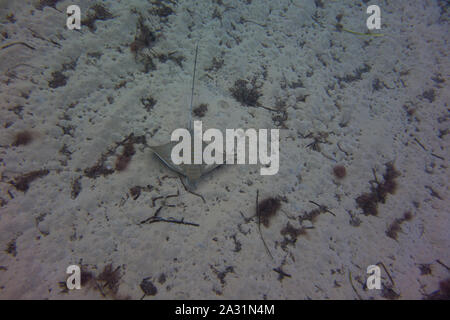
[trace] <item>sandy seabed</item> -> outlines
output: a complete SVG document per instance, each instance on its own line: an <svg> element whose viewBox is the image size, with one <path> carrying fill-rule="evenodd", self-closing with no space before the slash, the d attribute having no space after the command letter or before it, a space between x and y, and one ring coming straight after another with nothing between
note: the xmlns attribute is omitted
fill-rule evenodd
<svg viewBox="0 0 450 320"><path fill-rule="evenodd" d="M447 1L324 1L302 0L228 1L2 1L0 12L0 102L1 112L0 135L0 299L104 299L119 298L148 299L421 299L435 292L449 275L450 260L448 167L449 127L449 18ZM199 46L194 106L206 105L196 114L205 128L280 128L280 170L275 176L260 176L259 165L225 165L200 179L194 194L186 191L176 173L164 166L147 146L166 143L175 128L186 127L187 121L196 42ZM257 190L260 200L275 198L281 206L267 225L259 225L272 259L261 240L255 212ZM371 3L381 7L383 36L359 35L347 31L366 33L366 8ZM83 289L70 291L65 288L66 267L75 264L83 267ZM65 9L72 3L81 7L83 25L80 31L67 30ZM365 287L367 266L380 263L383 290L370 290ZM142 223L157 212L159 217L198 224ZM337 165L345 166L346 176L338 179L332 170ZM239 83L251 101L233 95ZM398 175L385 174L391 167ZM382 186L389 192L378 194Z"/></svg>

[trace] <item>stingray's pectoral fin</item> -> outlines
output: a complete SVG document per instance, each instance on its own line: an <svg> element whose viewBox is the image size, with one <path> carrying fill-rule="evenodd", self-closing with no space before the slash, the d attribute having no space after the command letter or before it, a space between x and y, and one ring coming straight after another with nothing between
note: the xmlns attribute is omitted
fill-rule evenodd
<svg viewBox="0 0 450 320"><path fill-rule="evenodd" d="M201 194L194 192L195 187L196 189L196 184L198 180L194 179L189 179L188 177L184 176L182 177L180 177L182 183L186 191L196 196L200 197L203 201L205 204L206 202L206 201L204 197Z"/></svg>
<svg viewBox="0 0 450 320"><path fill-rule="evenodd" d="M171 142L166 144L158 146L150 146L150 148L155 155L168 167L174 171L182 175L184 175L184 173L182 169L179 165L176 165L172 162L171 157L171 151L173 147L173 142Z"/></svg>
<svg viewBox="0 0 450 320"><path fill-rule="evenodd" d="M188 177L184 176L182 176L182 178L186 187L189 191L191 191L195 190L197 186L197 182L198 180L189 179Z"/></svg>
<svg viewBox="0 0 450 320"><path fill-rule="evenodd" d="M213 165L209 165L205 167L203 174L206 174L223 165L224 164L211 164Z"/></svg>

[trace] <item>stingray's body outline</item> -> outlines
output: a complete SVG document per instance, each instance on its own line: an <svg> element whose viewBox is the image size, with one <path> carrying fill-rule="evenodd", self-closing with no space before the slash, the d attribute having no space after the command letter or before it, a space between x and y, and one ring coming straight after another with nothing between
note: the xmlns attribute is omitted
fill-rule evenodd
<svg viewBox="0 0 450 320"><path fill-rule="evenodd" d="M179 142L175 141L170 142L162 145L156 146L150 146L150 148L158 157L164 164L172 170L182 175L186 181L187 186L191 188L195 188L197 182L200 178L216 168L221 164L179 164L181 165L174 164L171 158L171 154L173 147ZM203 143L203 150L206 145L207 144Z"/></svg>
<svg viewBox="0 0 450 320"><path fill-rule="evenodd" d="M173 162L171 156L172 150L174 146L179 143L176 141L172 141L165 144L160 145L156 146L149 146L150 148L167 167L183 176L186 182L186 185L191 189L195 188L197 181L203 176L221 165L219 164L182 164L178 165ZM194 90L195 76L197 58L198 50L198 43L196 47L193 76L192 84L191 99L190 107L189 124L189 131L192 132L192 111ZM203 141L202 149L203 151L206 145Z"/></svg>

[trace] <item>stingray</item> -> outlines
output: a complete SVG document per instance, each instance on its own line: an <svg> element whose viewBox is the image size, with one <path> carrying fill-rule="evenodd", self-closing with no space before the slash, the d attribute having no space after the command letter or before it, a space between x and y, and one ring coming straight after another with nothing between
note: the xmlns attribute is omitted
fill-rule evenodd
<svg viewBox="0 0 450 320"><path fill-rule="evenodd" d="M174 164L171 158L172 148L180 142L172 141L165 144L154 146L150 146L150 149L157 155L160 160L172 170L182 175L189 189L194 189L198 180L203 176L221 165L219 164L182 164L178 165ZM192 118L193 99L196 68L198 49L198 45L197 43L195 54L193 74L191 95L189 120L188 129L191 133L191 139L193 139ZM202 151L207 145L204 141L202 145ZM192 149L191 159L193 159L194 148L190 148Z"/></svg>

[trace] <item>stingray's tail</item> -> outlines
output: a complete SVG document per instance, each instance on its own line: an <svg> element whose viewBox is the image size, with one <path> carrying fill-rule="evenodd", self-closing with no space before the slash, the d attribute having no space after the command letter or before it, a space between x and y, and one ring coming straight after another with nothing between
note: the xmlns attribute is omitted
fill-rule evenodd
<svg viewBox="0 0 450 320"><path fill-rule="evenodd" d="M193 105L194 87L195 81L196 67L197 59L198 47L198 43L197 41L196 47L194 63L193 78L192 82L191 99L190 104L189 123L189 131L192 131L192 121Z"/></svg>

